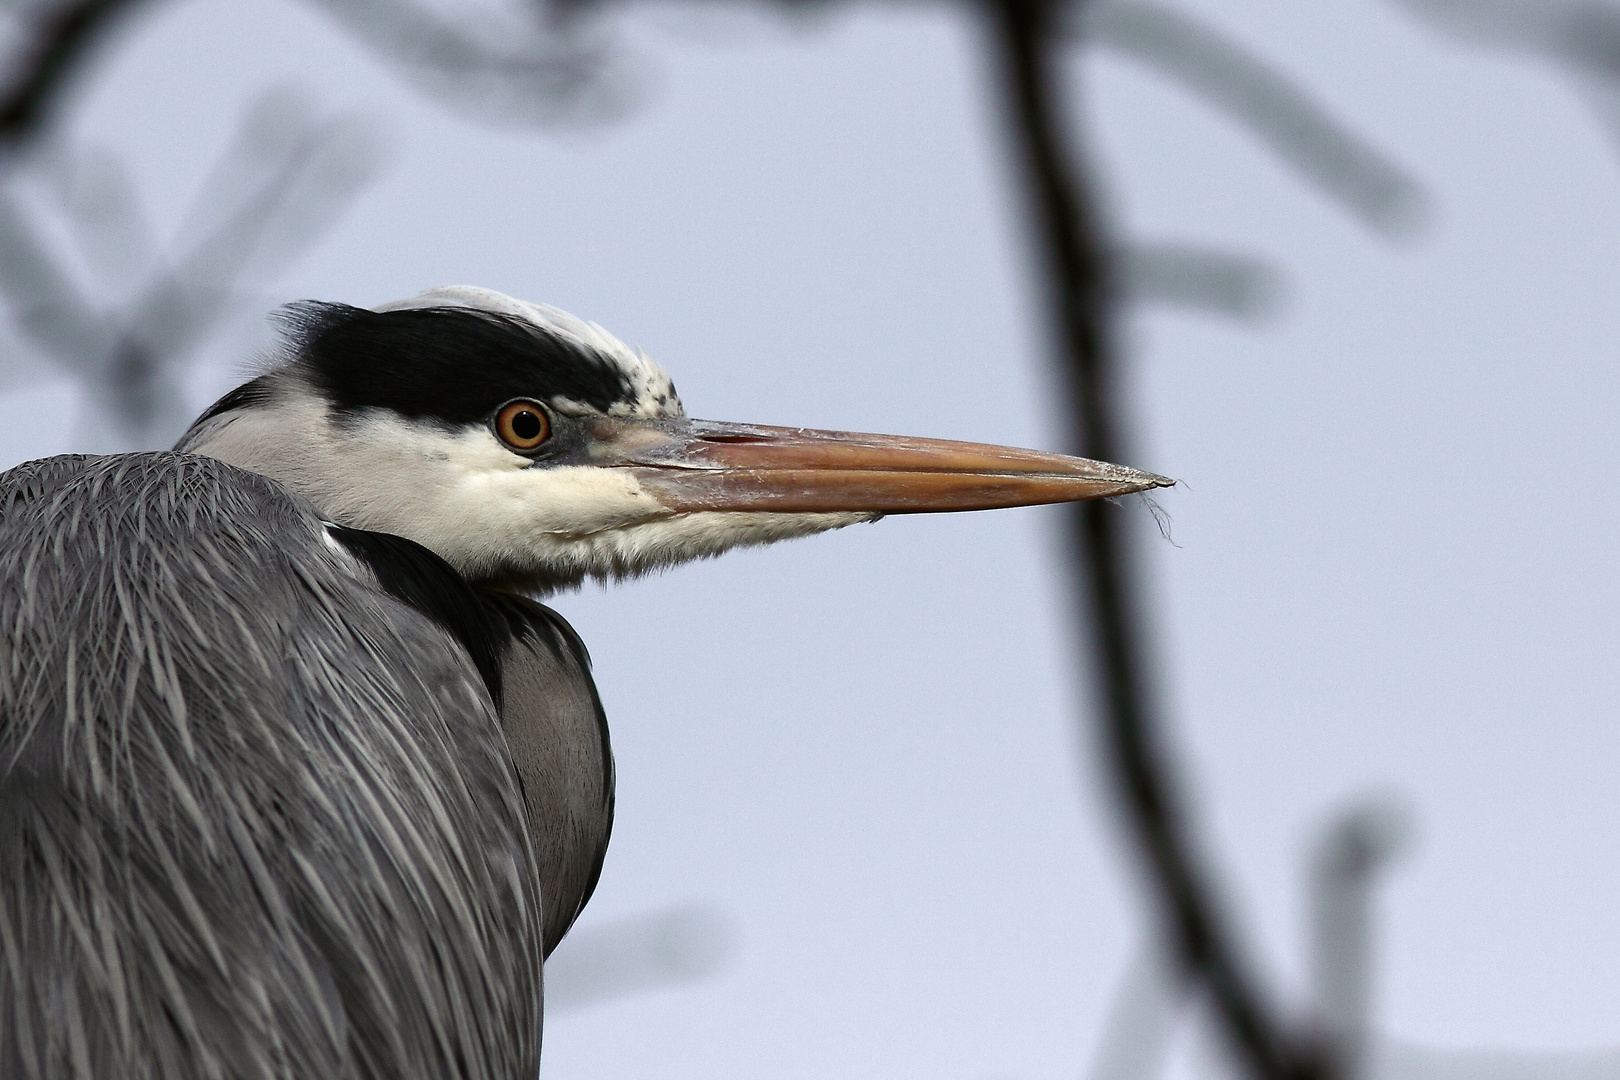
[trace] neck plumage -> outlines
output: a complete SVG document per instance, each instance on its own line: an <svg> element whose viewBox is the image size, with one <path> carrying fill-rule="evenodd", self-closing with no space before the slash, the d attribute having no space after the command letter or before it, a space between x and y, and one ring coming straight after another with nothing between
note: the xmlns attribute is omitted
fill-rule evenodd
<svg viewBox="0 0 1620 1080"><path fill-rule="evenodd" d="M457 640L477 668L496 707L523 793L531 839L541 879L545 950L548 955L574 921L595 888L611 830L614 806L614 768L606 721L583 643L565 620L552 609L521 596L471 587L446 561L412 541L387 534L328 526L331 537L369 568L378 588L433 621Z"/></svg>

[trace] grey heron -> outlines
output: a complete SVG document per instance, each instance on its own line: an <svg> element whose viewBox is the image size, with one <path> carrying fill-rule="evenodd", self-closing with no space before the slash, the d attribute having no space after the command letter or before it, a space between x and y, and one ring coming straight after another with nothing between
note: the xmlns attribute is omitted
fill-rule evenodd
<svg viewBox="0 0 1620 1080"><path fill-rule="evenodd" d="M38 460L0 475L0 1069L5 1078L534 1078L539 1064L543 961L595 888L612 822L615 775L607 728L585 647L561 617L533 598L590 578L622 579L697 558L909 512L975 509L1109 497L1169 483L1149 473L1054 454L962 443L689 420L663 370L592 323L485 290L454 286L376 310L307 302L285 311L286 347L275 365L222 398L167 452Z"/></svg>

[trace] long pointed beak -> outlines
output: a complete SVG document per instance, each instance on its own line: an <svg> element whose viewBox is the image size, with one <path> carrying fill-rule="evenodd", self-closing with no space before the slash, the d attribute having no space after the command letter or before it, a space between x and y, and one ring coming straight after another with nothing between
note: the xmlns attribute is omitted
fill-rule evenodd
<svg viewBox="0 0 1620 1080"><path fill-rule="evenodd" d="M672 511L857 512L887 514L976 510L1107 498L1174 484L1169 478L1116 465L1052 453L954 441L690 420L630 420L606 418L589 422L588 435L592 464L630 469L644 490Z"/></svg>

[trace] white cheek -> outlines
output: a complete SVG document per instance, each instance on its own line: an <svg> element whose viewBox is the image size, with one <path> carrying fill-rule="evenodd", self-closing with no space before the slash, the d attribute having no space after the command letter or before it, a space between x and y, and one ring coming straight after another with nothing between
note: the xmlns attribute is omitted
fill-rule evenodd
<svg viewBox="0 0 1620 1080"><path fill-rule="evenodd" d="M436 433L413 462L379 462L359 499L352 490L347 501L359 527L397 533L430 548L466 574L475 578L543 573L559 545L668 514L667 509L643 491L631 473L583 466L539 467L503 448L488 431L469 431L450 436ZM391 483L374 485L383 474Z"/></svg>
<svg viewBox="0 0 1620 1080"><path fill-rule="evenodd" d="M628 471L579 466L551 468L543 467L461 472L457 482L445 494L443 509L447 525L465 540L472 540L489 555L507 557L546 546L552 538L575 538L616 529L653 517L668 516L669 512L645 491Z"/></svg>

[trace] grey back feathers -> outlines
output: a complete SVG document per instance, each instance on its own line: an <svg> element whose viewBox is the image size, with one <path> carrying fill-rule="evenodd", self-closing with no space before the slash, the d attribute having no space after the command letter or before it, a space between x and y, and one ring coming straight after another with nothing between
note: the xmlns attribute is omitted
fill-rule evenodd
<svg viewBox="0 0 1620 1080"><path fill-rule="evenodd" d="M40 461L0 476L0 1076L45 1078L534 1078L539 1062L542 955L588 896L610 819L611 765L584 659L554 620L522 608L500 656L506 696L518 707L506 730L470 651L436 620L391 595L303 500L266 478L208 459L165 453ZM585 792L544 777L576 769L523 742L561 730L575 740L564 754L598 754ZM554 815L532 799L578 806L572 840L530 836ZM526 792L517 770L526 764L540 791Z"/></svg>

